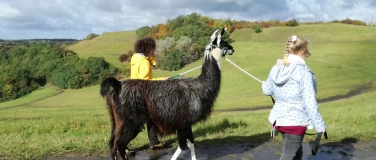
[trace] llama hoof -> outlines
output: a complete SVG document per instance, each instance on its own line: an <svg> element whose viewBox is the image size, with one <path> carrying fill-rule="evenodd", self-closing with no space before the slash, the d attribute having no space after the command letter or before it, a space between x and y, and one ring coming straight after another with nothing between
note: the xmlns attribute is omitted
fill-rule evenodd
<svg viewBox="0 0 376 160"><path fill-rule="evenodd" d="M133 156L137 153L135 151L131 150L128 148L124 151L127 153L125 154L129 156Z"/></svg>
<svg viewBox="0 0 376 160"><path fill-rule="evenodd" d="M166 142L161 142L159 143L154 145L150 147L151 150L162 149L166 148L165 143Z"/></svg>

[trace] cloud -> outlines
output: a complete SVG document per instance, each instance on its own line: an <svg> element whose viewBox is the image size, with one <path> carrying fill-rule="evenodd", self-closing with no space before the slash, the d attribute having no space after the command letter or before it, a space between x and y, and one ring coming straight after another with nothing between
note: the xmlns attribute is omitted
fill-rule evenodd
<svg viewBox="0 0 376 160"><path fill-rule="evenodd" d="M180 15L188 15L195 12L205 16L217 19L245 20L250 21L260 21L277 20L286 21L294 18L300 21L325 21L340 20L348 18L361 20L365 22L376 21L376 2L373 0L307 0L265 0L261 1L253 0L208 0L204 1L200 0L182 1L162 0L73 0L0 0L0 39L17 39L40 38L69 38L82 39L91 33L101 34L105 32L128 30L135 30L143 26L152 26L157 24L164 23L169 19L173 19Z"/></svg>

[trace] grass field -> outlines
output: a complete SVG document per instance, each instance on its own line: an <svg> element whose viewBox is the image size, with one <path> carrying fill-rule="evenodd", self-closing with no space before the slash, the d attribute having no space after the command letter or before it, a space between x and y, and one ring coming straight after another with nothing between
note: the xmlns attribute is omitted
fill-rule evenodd
<svg viewBox="0 0 376 160"><path fill-rule="evenodd" d="M316 25L303 25L296 27L278 27L263 29L262 34L255 34L253 30L236 30L230 37L236 41L232 44L235 49L234 55L227 57L233 62L261 80L266 79L270 69L277 59L282 57L285 44L287 37L293 34L301 35L311 41L312 56L307 59L308 64L316 76L318 84L318 98L322 99L339 95L343 95L360 86L366 86L362 93L353 97L319 104L321 112L328 126L329 139L322 142L337 142L350 137L362 141L376 141L376 112L374 108L376 93L375 51L376 47L376 28L339 24L318 24ZM57 155L73 152L108 152L107 142L109 137L110 123L104 99L99 95L99 85L76 90L59 90L50 86L45 87L19 99L10 102L0 103L0 159L38 159L46 155ZM197 143L250 142L260 142L269 141L270 128L267 120L269 109L253 111L230 111L240 109L250 109L262 106L273 106L270 98L262 94L261 84L222 59L221 63L222 77L221 91L215 105L213 114L207 121L196 124L193 128ZM117 57L131 49L136 38L134 31L106 33L90 41L84 41L70 47L82 57L97 56L103 56L111 63L119 67L127 67L128 64L119 64ZM148 145L146 131L142 131L131 143L129 147L134 148L144 147ZM155 76L171 76L201 65L202 60L189 65L179 71L171 72L155 70ZM169 136L162 139L175 145L175 136ZM199 75L200 70L187 73L186 77L194 77ZM314 136L306 136L305 141L312 140ZM278 135L276 141L282 141ZM213 139L217 141L207 141Z"/></svg>
<svg viewBox="0 0 376 160"><path fill-rule="evenodd" d="M90 56L96 56L103 57L109 62L114 65L118 67L126 67L126 65L121 63L118 58L124 53L126 53L130 50L133 50L133 46L136 40L136 36L135 31L121 31L119 32L107 32L91 40L84 40L72 46L68 47L68 49L72 50L79 54L80 58L86 58Z"/></svg>

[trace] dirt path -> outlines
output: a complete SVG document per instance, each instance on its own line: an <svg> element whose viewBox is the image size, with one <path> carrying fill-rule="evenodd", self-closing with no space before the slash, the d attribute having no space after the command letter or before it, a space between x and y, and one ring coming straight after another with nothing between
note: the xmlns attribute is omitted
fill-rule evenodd
<svg viewBox="0 0 376 160"><path fill-rule="evenodd" d="M261 144L247 143L228 143L221 145L200 145L200 143L196 143L196 156L198 160L230 160L272 160L279 159L282 148L282 144L271 142L266 142ZM311 156L311 146L307 143L303 143L304 160L374 160L376 156L376 142L362 143L342 143L328 143L321 145L321 151L315 156ZM135 156L130 156L129 160L169 160L172 156L177 148L172 147L171 148L154 151L148 150L143 150L137 151ZM44 160L105 160L109 159L109 156L101 154L95 153L90 155L76 154L66 155L63 157L48 157ZM190 154L189 149L183 152L178 159L181 160L190 159Z"/></svg>
<svg viewBox="0 0 376 160"><path fill-rule="evenodd" d="M21 104L14 106L8 106L0 108L0 110L12 109L22 107L24 107L32 103L33 103L47 99L61 94L65 92L64 90L57 88L60 91L57 93L53 94L49 96L38 99L36 99L36 100Z"/></svg>

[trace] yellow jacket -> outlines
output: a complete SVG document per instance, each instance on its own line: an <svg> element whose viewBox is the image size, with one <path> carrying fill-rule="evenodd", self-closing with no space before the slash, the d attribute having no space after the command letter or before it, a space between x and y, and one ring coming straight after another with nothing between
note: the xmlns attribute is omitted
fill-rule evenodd
<svg viewBox="0 0 376 160"><path fill-rule="evenodd" d="M153 78L152 71L152 66L156 65L156 63L153 57L146 57L141 54L136 53L135 55L134 53L131 59L131 79L136 79L155 80L163 80L166 78Z"/></svg>

